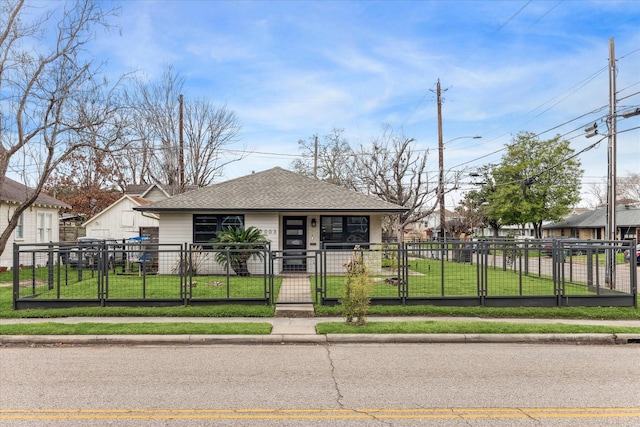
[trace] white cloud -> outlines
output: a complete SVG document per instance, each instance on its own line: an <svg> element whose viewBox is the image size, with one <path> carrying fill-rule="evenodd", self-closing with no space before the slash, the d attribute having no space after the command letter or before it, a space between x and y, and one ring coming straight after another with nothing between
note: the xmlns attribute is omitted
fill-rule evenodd
<svg viewBox="0 0 640 427"><path fill-rule="evenodd" d="M109 68L139 69L153 77L169 62L187 76L187 94L228 103L243 124L245 142L289 154L297 153L297 140L341 126L354 144L367 143L385 121L427 147L437 140L435 84L439 78L445 91L443 113L445 140L465 135L483 135L467 150L446 152L448 165L469 161L473 164L499 160L500 154L482 157L502 147L518 131L541 132L567 122L571 122L542 137L571 131L599 115L590 115L579 121L571 120L608 103L608 77L606 72L581 87L580 83L607 64L609 38L615 36L618 56L630 54L618 62L619 89L638 83L640 72L640 28L640 6L634 2L531 2L509 22L522 3L485 1L465 2L173 2L122 2L121 34L99 41L100 53L110 60ZM624 135L619 170L638 169L638 130ZM600 175L604 164L602 146L581 156L587 175ZM247 157L232 173L256 165L289 164L287 156L281 159ZM588 144L581 136L571 141L578 150ZM639 105L640 95L625 100L626 104Z"/></svg>

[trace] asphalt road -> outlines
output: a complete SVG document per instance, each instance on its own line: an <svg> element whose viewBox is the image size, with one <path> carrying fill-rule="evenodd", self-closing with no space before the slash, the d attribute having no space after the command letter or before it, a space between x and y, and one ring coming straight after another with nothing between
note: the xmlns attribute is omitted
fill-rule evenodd
<svg viewBox="0 0 640 427"><path fill-rule="evenodd" d="M16 347L0 348L0 423L3 427L24 426L324 426L410 426L417 425L470 426L640 426L640 347L634 345L614 346L506 344L339 344L335 345L248 345L164 346Z"/></svg>

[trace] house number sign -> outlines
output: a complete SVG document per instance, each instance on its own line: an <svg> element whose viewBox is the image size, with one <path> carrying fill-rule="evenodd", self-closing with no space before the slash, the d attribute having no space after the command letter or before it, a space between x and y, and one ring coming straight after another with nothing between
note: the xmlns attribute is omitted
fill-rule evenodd
<svg viewBox="0 0 640 427"><path fill-rule="evenodd" d="M277 230L275 229L262 229L261 231L263 235L275 235L277 234Z"/></svg>

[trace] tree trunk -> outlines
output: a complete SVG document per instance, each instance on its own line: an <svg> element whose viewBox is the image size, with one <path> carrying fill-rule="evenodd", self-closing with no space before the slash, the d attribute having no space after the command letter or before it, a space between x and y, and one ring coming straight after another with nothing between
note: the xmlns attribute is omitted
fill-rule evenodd
<svg viewBox="0 0 640 427"><path fill-rule="evenodd" d="M231 264L233 269L237 276L244 277L250 276L250 273L248 269L248 265L247 260L241 259L234 259Z"/></svg>

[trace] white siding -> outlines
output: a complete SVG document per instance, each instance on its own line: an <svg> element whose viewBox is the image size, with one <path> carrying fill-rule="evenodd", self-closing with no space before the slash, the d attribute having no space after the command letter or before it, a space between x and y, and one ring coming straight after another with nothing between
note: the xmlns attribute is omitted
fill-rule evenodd
<svg viewBox="0 0 640 427"><path fill-rule="evenodd" d="M3 252L0 256L0 266L8 267L12 267L13 263L13 243L23 243L27 244L36 243L59 242L59 229L58 222L59 218L58 209L34 206L26 210L23 214L24 233L22 239L15 239L15 232L12 233ZM8 205L5 201L0 204L0 225L4 230L8 225L8 218L14 211L16 205ZM43 220L41 234L39 232L38 216ZM36 264L40 265L46 261L37 259Z"/></svg>
<svg viewBox="0 0 640 427"><path fill-rule="evenodd" d="M245 214L245 227L253 226L261 230L264 235L271 243L271 249L274 250L279 248L280 244L280 221L278 213L251 213L249 214Z"/></svg>
<svg viewBox="0 0 640 427"><path fill-rule="evenodd" d="M186 242L191 243L193 239L193 226L192 213L163 213L160 215L159 238L159 243L164 244L174 243L181 244Z"/></svg>

